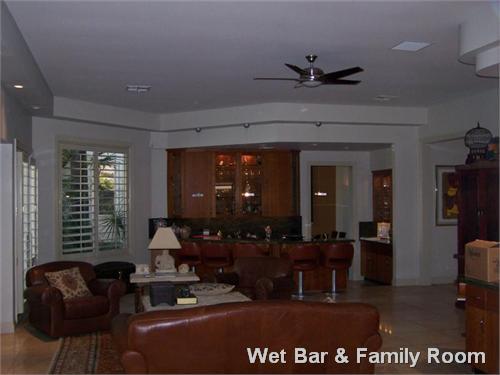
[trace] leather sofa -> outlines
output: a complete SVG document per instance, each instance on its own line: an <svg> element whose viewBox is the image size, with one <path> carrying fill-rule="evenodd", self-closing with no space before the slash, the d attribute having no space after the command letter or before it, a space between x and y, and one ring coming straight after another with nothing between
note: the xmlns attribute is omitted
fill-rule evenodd
<svg viewBox="0 0 500 375"><path fill-rule="evenodd" d="M106 330L110 328L112 318L119 313L120 298L125 294L125 285L121 280L105 279L97 279L92 265L86 262L68 261L56 261L36 266L28 270L26 276L26 282L27 288L24 293L28 303L30 324L50 336L59 337L79 334L102 330ZM52 272L67 269L73 267L78 267L82 276L93 295L64 300L61 292L57 289L50 286L45 276L45 272Z"/></svg>
<svg viewBox="0 0 500 375"><path fill-rule="evenodd" d="M235 260L233 267L233 272L227 273L220 273L215 275L216 281L220 283L226 283L236 285L236 290L244 294L252 299L289 299L294 288L294 285L290 261L288 259L265 256L259 257L242 257Z"/></svg>
<svg viewBox="0 0 500 375"><path fill-rule="evenodd" d="M191 308L180 310L161 310L132 315L122 314L114 318L112 325L113 340L120 354L121 363L127 373L374 373L374 365L364 360L357 364L355 353L358 347L367 348L369 352L376 351L380 348L382 341L378 332L379 314L375 307L360 303L341 303L333 304L318 302L284 301L252 301ZM250 363L247 348L267 348L272 351L286 350L286 363ZM309 352L329 352L324 363L295 364L294 355L295 348L304 348ZM345 364L336 363L337 348L345 348L350 362Z"/></svg>

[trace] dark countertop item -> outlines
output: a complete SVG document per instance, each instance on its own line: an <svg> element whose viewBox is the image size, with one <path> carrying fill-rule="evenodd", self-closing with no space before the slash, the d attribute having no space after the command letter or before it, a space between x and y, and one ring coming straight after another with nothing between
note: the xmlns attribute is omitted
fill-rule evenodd
<svg viewBox="0 0 500 375"><path fill-rule="evenodd" d="M458 282L462 282L468 284L495 290L499 290L499 283L497 282L488 282L481 280L464 277L460 277Z"/></svg>
<svg viewBox="0 0 500 375"><path fill-rule="evenodd" d="M362 237L361 236L360 241L365 241L374 242L378 243L391 245L392 243L393 242L389 239L385 239L377 237Z"/></svg>

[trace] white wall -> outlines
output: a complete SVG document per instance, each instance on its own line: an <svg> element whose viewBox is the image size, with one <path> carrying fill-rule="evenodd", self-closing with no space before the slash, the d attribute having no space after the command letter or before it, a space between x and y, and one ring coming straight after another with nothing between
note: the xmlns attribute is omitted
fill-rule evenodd
<svg viewBox="0 0 500 375"><path fill-rule="evenodd" d="M0 93L0 141L5 142L12 143L13 139L17 139L19 147L29 154L32 150L32 122L31 117L13 97L6 93L2 86Z"/></svg>
<svg viewBox="0 0 500 375"><path fill-rule="evenodd" d="M360 279L360 253L358 227L358 221L364 221L371 220L372 213L371 192L371 177L369 159L369 152L339 151L304 151L300 153L300 190L301 194L300 201L303 230L305 234L306 228L311 222L311 166L316 165L324 165L347 166L352 167L352 231L350 238L356 239L354 257L350 275L351 279Z"/></svg>
<svg viewBox="0 0 500 375"><path fill-rule="evenodd" d="M374 150L370 152L370 165L371 171L383 170L388 169L392 169L393 165L393 153L392 148L386 148L384 149Z"/></svg>
<svg viewBox="0 0 500 375"><path fill-rule="evenodd" d="M455 137L460 138L479 121L482 127L488 128L493 134L498 135L499 121L499 90L495 89L471 96L461 98L434 106L430 107L428 111L428 123L419 129L420 138L426 141L430 141L441 138L448 139Z"/></svg>
<svg viewBox="0 0 500 375"><path fill-rule="evenodd" d="M336 203L336 231L346 232L346 238L354 238L354 229L357 225L353 218L353 195L352 191L354 185L352 177L352 168L348 166L337 166L335 171L336 183L336 194L335 199Z"/></svg>
<svg viewBox="0 0 500 375"><path fill-rule="evenodd" d="M0 256L0 284L2 300L0 308L0 333L14 332L14 290L13 277L14 255L13 216L13 193L12 168L13 164L12 155L12 145L8 144L0 144L0 247L1 251Z"/></svg>
<svg viewBox="0 0 500 375"><path fill-rule="evenodd" d="M18 147L29 153L32 149L31 142L31 118L16 100L6 93L2 87L0 93L0 142L4 143L0 145L0 264L0 287L2 291L2 301L0 311L0 333L12 332L14 328L14 255L14 219L13 202L14 196L12 178L13 174L12 163L13 140L17 139Z"/></svg>
<svg viewBox="0 0 500 375"><path fill-rule="evenodd" d="M131 191L130 231L131 239L130 246L131 254L114 259L88 259L93 263L98 263L109 260L125 260L143 262L149 259L147 247L148 243L148 220L150 212L151 160L149 146L149 134L146 132L61 120L41 118L33 118L33 147L39 170L39 227L40 263L52 261L58 258L58 251L56 243L57 233L56 225L57 221L56 203L58 198L56 194L57 171L58 169L56 152L58 141L64 140L114 144L118 143L130 145Z"/></svg>
<svg viewBox="0 0 500 375"><path fill-rule="evenodd" d="M422 180L421 200L422 204L421 250L422 254L421 260L422 278L428 283L449 283L455 281L457 274L457 260L452 257L457 251L457 226L435 226L435 165L459 165L464 163L468 150L463 143L463 137L468 130L475 126L478 120L482 127L488 128L494 135L498 135L499 113L498 90L491 90L486 92L448 102L429 108L429 124L419 129L420 137Z"/></svg>

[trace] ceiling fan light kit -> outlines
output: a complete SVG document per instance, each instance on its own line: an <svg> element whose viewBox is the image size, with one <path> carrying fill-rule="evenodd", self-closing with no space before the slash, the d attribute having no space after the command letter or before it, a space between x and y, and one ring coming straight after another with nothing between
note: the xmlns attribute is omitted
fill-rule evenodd
<svg viewBox="0 0 500 375"><path fill-rule="evenodd" d="M292 70L299 75L299 78L259 77L253 79L255 80L285 80L298 82L297 83L294 88L305 87L312 88L324 85L355 85L360 83L362 81L356 80L348 80L343 78L363 71L363 69L359 67L354 67L337 71L326 73L321 69L314 66L314 63L317 58L313 53L305 57L309 63L309 67L301 68L292 64L285 63L285 66Z"/></svg>

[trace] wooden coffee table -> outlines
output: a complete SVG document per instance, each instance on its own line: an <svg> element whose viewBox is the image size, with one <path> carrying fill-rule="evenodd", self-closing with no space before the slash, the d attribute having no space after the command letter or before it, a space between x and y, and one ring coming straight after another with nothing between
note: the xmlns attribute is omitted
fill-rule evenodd
<svg viewBox="0 0 500 375"><path fill-rule="evenodd" d="M199 282L200 278L193 272L184 273L172 272L174 273L154 274L146 274L148 275L134 273L130 275L130 282L136 285L135 294L135 311L140 312L144 311L144 305L141 299L148 294L144 292L145 287L147 287L150 283L155 282L171 282L175 284L189 284Z"/></svg>
<svg viewBox="0 0 500 375"><path fill-rule="evenodd" d="M177 310L181 309L192 308L200 306L205 306L233 302L242 302L251 301L251 299L239 292L234 291L227 293L218 295L204 296L197 296L198 302L197 304L179 305L178 304L171 306L165 303L160 304L156 306L151 306L149 295L142 295L142 307L143 311L173 310Z"/></svg>

